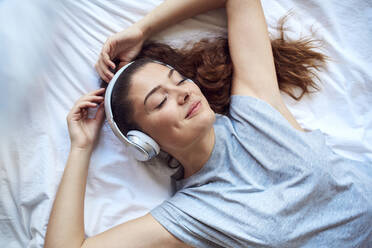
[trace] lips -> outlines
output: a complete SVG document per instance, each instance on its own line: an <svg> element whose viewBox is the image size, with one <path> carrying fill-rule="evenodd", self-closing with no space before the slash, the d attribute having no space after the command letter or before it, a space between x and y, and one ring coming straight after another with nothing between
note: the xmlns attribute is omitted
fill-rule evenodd
<svg viewBox="0 0 372 248"><path fill-rule="evenodd" d="M193 103L190 107L185 118L187 118L194 114L199 108L201 104L201 102L199 101L197 101Z"/></svg>

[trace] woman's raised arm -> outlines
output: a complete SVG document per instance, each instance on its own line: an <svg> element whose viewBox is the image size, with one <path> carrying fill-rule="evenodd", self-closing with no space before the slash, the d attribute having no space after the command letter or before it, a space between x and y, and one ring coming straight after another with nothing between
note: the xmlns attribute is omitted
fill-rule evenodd
<svg viewBox="0 0 372 248"><path fill-rule="evenodd" d="M229 49L233 65L233 74L231 94L236 95L246 95L258 98L266 102L280 112L294 128L303 131L301 127L290 112L284 103L280 94L275 68L273 55L266 22L260 1L258 0L229 0L226 4L226 8L228 20L228 35Z"/></svg>
<svg viewBox="0 0 372 248"><path fill-rule="evenodd" d="M152 35L158 32L179 22L192 17L199 14L215 9L225 7L226 0L185 0L181 1L177 0L165 0L165 1L148 14L142 19L135 24L139 26L143 30L146 39Z"/></svg>
<svg viewBox="0 0 372 248"><path fill-rule="evenodd" d="M109 37L103 46L101 53L95 67L101 78L108 83L112 79L113 75L109 68L114 69L115 65L112 61L117 59L120 61L119 68L133 60L140 51L145 40L154 34L181 21L202 13L225 6L226 0L166 0L155 8L143 18L128 28Z"/></svg>

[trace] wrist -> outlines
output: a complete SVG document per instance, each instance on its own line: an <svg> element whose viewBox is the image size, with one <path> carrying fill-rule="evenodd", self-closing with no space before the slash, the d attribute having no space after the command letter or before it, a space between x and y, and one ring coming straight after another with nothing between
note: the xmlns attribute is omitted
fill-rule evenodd
<svg viewBox="0 0 372 248"><path fill-rule="evenodd" d="M141 20L133 24L133 26L137 28L142 33L143 41L143 42L145 41L152 35L151 28L146 22L144 19Z"/></svg>
<svg viewBox="0 0 372 248"><path fill-rule="evenodd" d="M87 155L85 156L91 156L92 152L93 152L93 148L91 147L87 147L85 148L79 147L72 145L71 144L70 153L77 154L81 156Z"/></svg>

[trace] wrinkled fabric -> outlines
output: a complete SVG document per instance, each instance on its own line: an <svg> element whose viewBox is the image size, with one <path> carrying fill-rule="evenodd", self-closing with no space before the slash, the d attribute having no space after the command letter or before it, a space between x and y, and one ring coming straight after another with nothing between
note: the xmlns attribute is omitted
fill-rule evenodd
<svg viewBox="0 0 372 248"><path fill-rule="evenodd" d="M356 247L372 247L372 166L344 158L334 153L325 143L324 136L319 129L308 132L302 132L294 129L278 111L266 102L250 96L232 96L229 116L218 115L214 124L216 138L212 153L208 161L198 172L187 178L176 180L177 193L150 212L168 231L181 240L196 247Z"/></svg>
<svg viewBox="0 0 372 248"><path fill-rule="evenodd" d="M99 87L99 77L94 67L104 43L109 36L126 28L143 17L163 1L161 0L132 0L28 1L0 0L0 84L2 94L0 110L5 110L0 117L12 129L10 141L2 136L0 142L0 247L13 248L38 248L43 246L48 221L53 202L67 159L70 143L66 120L66 116L76 100L82 95ZM310 129L319 128L326 137L327 144L339 155L372 164L372 36L372 1L360 0L309 0L305 1L289 0L261 0L270 32L274 34L278 19L291 10L293 14L286 21L286 35L294 40L315 31L315 38L324 40L322 49L331 59L327 64L327 70L318 72L320 91L315 94L304 95L301 101L296 101L282 93L283 99L301 126ZM85 201L85 233L88 237L98 234L124 222L140 217L174 194L174 190L171 186L166 164L156 163L144 165L134 160L115 136L106 122L102 129L100 140L92 157L87 181ZM202 38L227 35L227 22L225 9L217 9L178 23L150 38L181 48L188 42L192 43ZM24 109L12 117L5 112L12 113L12 101ZM40 2L53 6L59 5L48 12L43 8L38 9ZM54 41L50 50L47 44L50 38ZM46 59L43 68L39 68L40 62ZM36 31L43 29L43 36ZM56 34L51 37L50 31Z"/></svg>

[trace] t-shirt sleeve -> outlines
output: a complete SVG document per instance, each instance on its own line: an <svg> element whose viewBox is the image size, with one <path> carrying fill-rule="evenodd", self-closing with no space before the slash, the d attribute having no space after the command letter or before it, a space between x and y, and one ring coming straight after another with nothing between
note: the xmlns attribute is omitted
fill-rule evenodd
<svg viewBox="0 0 372 248"><path fill-rule="evenodd" d="M276 109L268 103L258 98L250 96L232 95L231 98L229 113L231 120L237 124L241 124L245 125L247 124L257 130L266 135L284 134L292 136L305 135L314 133L318 133L321 131L318 129L312 130L300 131L294 128L284 116Z"/></svg>
<svg viewBox="0 0 372 248"><path fill-rule="evenodd" d="M281 113L268 103L258 98L250 96L234 95L231 96L230 111L229 109L230 116L234 121L242 123L247 123L253 126L260 127L263 129L275 127L283 131L285 130L287 131L302 132L293 128L290 124L284 117Z"/></svg>
<svg viewBox="0 0 372 248"><path fill-rule="evenodd" d="M250 147L250 151L256 159L266 157L265 153L269 153L273 156L291 152L295 154L308 151L310 146L312 150L326 149L325 138L322 132L318 129L307 132L300 131L294 128L285 118L281 113L268 103L261 99L250 96L232 95L231 99L229 116L233 127L238 136L247 144L255 144Z"/></svg>
<svg viewBox="0 0 372 248"><path fill-rule="evenodd" d="M178 208L175 204L172 204L172 198L165 201L150 211L150 214L166 229L173 235L185 243L194 247L207 248L214 248L223 247L209 240L208 237L209 235L211 239L213 234L208 234L208 232L198 220L192 216Z"/></svg>

